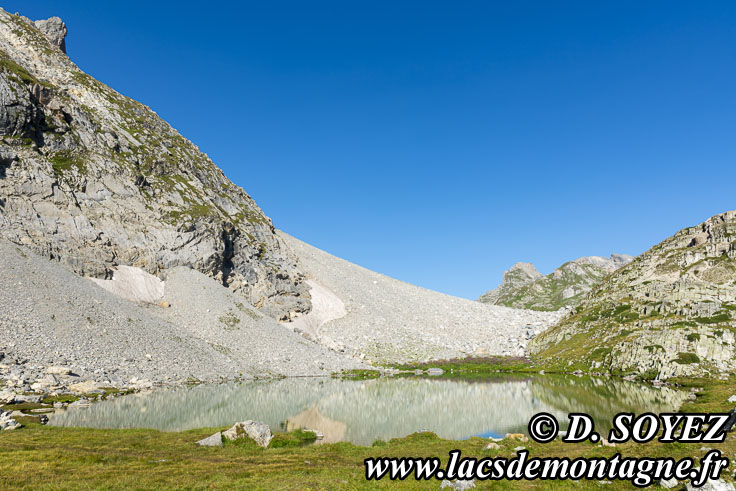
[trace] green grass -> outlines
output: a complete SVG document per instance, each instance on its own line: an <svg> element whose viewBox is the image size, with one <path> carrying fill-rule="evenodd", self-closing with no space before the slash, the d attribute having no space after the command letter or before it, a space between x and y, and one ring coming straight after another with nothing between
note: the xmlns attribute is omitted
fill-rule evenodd
<svg viewBox="0 0 736 491"><path fill-rule="evenodd" d="M62 176L75 168L82 174L85 174L87 170L83 160L80 156L76 155L69 151L64 151L57 152L49 158L53 168L57 176Z"/></svg>
<svg viewBox="0 0 736 491"><path fill-rule="evenodd" d="M11 59L4 51L0 50L0 68L1 68L12 77L25 84L39 84L48 87L53 87L49 84L41 81L31 74L23 67Z"/></svg>
<svg viewBox="0 0 736 491"><path fill-rule="evenodd" d="M722 323L730 321L730 315L727 313L723 313L708 317L698 317L693 320L696 322L702 324L711 324Z"/></svg>
<svg viewBox="0 0 736 491"><path fill-rule="evenodd" d="M417 369L424 370L431 368L441 368L445 372L442 376L448 376L456 372L465 374L474 373L509 372L520 372L539 371L533 365L530 359L523 357L490 356L488 357L471 357L459 359L440 360L426 363L404 364L395 366L396 369L413 371Z"/></svg>
<svg viewBox="0 0 736 491"><path fill-rule="evenodd" d="M344 370L338 374L334 374L333 378L345 377L358 380L364 380L378 378L381 376L381 372L379 370L363 369L351 369L349 370Z"/></svg>
<svg viewBox="0 0 736 491"><path fill-rule="evenodd" d="M675 363L682 364L693 364L701 362L699 358L695 353L688 353L680 352L678 354L678 358L674 360Z"/></svg>
<svg viewBox="0 0 736 491"><path fill-rule="evenodd" d="M288 433L282 433L276 434L269 444L269 448L286 448L301 447L313 444L316 440L317 434L311 431L305 431L301 429L298 429Z"/></svg>

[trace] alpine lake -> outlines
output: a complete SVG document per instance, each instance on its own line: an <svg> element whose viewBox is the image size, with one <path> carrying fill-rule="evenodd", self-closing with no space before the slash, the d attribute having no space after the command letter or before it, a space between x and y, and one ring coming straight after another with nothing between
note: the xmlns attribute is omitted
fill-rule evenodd
<svg viewBox="0 0 736 491"><path fill-rule="evenodd" d="M227 427L239 421L254 420L267 423L274 432L302 429L316 430L324 436L319 443L348 441L358 445L369 445L378 440L386 441L421 431L430 431L445 439L460 440L473 436L502 437L507 433L527 433L528 422L535 413L544 412L554 415L565 430L568 413L581 412L593 416L597 430L607 432L615 415L625 411L637 413L675 411L686 399L687 393L667 387L659 387L616 379L561 375L496 374L471 379L455 378L447 374L438 377L422 376L383 377L359 380L348 378L288 378L158 389L102 401L85 408L69 408L50 415L50 425L114 429L147 428L168 431L178 431L207 427Z"/></svg>

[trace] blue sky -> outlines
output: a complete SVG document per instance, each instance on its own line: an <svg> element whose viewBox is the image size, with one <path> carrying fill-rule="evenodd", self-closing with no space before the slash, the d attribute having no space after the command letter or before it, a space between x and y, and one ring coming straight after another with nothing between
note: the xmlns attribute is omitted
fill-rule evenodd
<svg viewBox="0 0 736 491"><path fill-rule="evenodd" d="M79 67L117 90L148 105L212 157L228 176L252 195L278 227L318 247L366 267L421 286L472 299L499 283L502 272L517 261L531 261L545 274L563 262L583 255L638 254L677 231L736 205L736 2L623 1L609 2L381 2L117 2L3 1L3 8L37 19L59 14L68 25L67 52Z"/></svg>

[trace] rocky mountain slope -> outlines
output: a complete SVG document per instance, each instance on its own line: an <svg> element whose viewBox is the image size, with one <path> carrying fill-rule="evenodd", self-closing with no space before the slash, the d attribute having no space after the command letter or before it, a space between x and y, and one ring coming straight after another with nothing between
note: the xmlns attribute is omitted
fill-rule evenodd
<svg viewBox="0 0 736 491"><path fill-rule="evenodd" d="M652 248L596 286L576 309L559 324L533 340L529 346L531 352L548 363L562 368L621 373L637 373L661 379L678 375L710 374L715 376L735 369L736 299L736 211L730 211L711 218L698 226L686 228Z"/></svg>
<svg viewBox="0 0 736 491"><path fill-rule="evenodd" d="M164 299L168 307L133 302L124 299L75 274L64 265L39 256L27 248L0 239L0 377L5 385L21 392L33 390L50 391L84 381L93 382L100 386L135 386L137 380L146 380L152 383L182 383L192 378L205 381L260 376L328 375L334 371L362 367L358 361L329 351L305 339L244 303L241 297L206 275L191 269L180 267L167 271ZM53 372L47 367L60 367L66 370Z"/></svg>
<svg viewBox="0 0 736 491"><path fill-rule="evenodd" d="M545 311L552 311L577 305L585 294L597 283L617 269L629 263L634 257L626 255L613 254L610 258L596 256L584 257L566 263L544 277L531 263L518 263L503 274L503 280L500 286L486 293L479 298L480 302L517 308Z"/></svg>
<svg viewBox="0 0 736 491"><path fill-rule="evenodd" d="M80 275L109 279L115 267L122 264L140 267L153 274L179 266L192 267L237 292L267 314L282 320L311 309L307 288L291 254L275 233L272 223L244 191L230 182L213 162L149 108L122 95L81 71L65 54L66 28L59 18L35 22L0 10L0 237L25 245L43 256L67 265Z"/></svg>
<svg viewBox="0 0 736 491"><path fill-rule="evenodd" d="M375 362L403 362L487 355L519 355L524 353L528 339L558 321L563 314L558 312L537 312L484 304L439 293L408 284L363 268L336 257L280 232L281 237L295 253L309 278L315 310L306 317L315 316L311 322L303 322L301 318L288 325L301 331L308 332L310 337L333 349Z"/></svg>

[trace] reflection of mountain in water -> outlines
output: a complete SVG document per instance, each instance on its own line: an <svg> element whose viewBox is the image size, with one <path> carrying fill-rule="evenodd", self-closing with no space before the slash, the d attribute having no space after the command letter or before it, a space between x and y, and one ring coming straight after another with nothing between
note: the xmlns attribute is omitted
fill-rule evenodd
<svg viewBox="0 0 736 491"><path fill-rule="evenodd" d="M311 429L316 430L323 434L324 438L319 443L333 443L345 440L345 435L348 427L345 423L332 420L323 416L318 407L313 407L287 419L285 427L286 431L291 431L297 429Z"/></svg>
<svg viewBox="0 0 736 491"><path fill-rule="evenodd" d="M545 403L566 413L577 412L584 412L592 416L600 429L609 430L614 416L620 412L628 411L643 412L664 412L679 407L686 398L688 394L666 387L659 388L625 381L608 379L569 376L567 377L538 377L532 380L532 392Z"/></svg>
<svg viewBox="0 0 736 491"><path fill-rule="evenodd" d="M430 429L443 438L457 439L491 431L495 433L524 432L531 415L543 411L550 412L564 422L569 411L582 411L608 422L619 411L674 410L680 402L674 391L619 382L547 376L489 381L483 383L419 378L415 379L379 379L364 381L329 379L287 379L265 382L200 386L188 388L167 389L98 403L87 409L68 410L52 417L52 424L64 426L85 426L111 428L145 427L172 430L230 425L237 421L251 419L264 421L274 429L310 428L319 430L331 441L345 440L360 444L369 444L377 439L400 437L422 429Z"/></svg>

